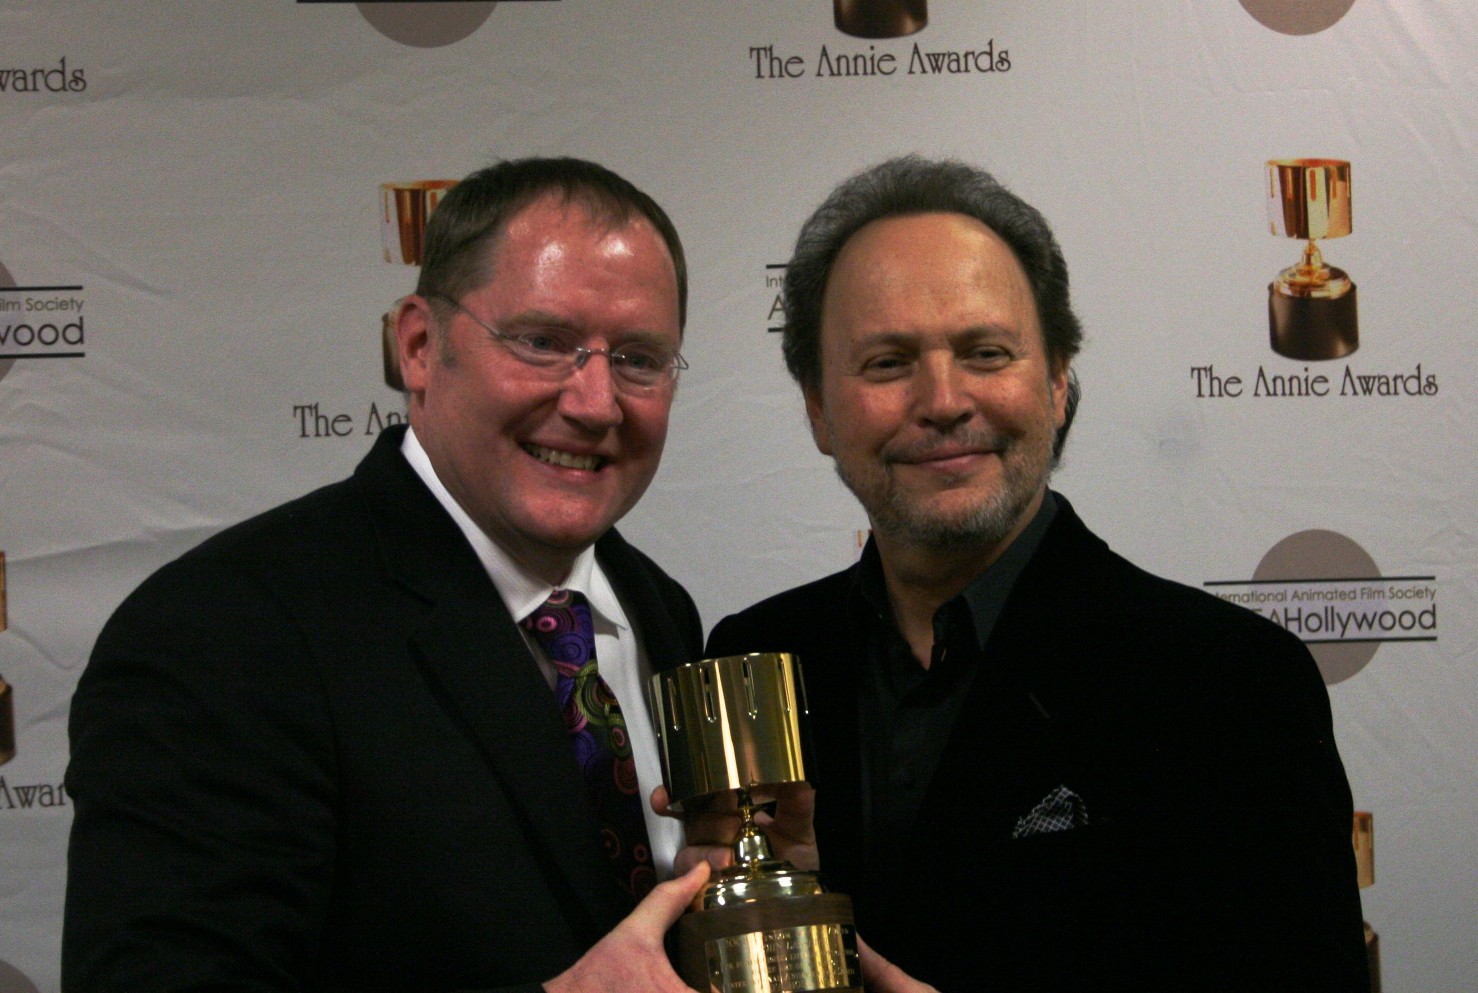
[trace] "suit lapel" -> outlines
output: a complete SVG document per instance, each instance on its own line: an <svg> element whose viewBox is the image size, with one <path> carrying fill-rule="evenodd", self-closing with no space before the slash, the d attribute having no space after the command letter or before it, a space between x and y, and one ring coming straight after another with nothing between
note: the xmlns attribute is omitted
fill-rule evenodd
<svg viewBox="0 0 1478 993"><path fill-rule="evenodd" d="M488 582L486 595L440 601L414 636L413 650L416 660L450 712L466 730L525 821L530 845L556 870L602 932L624 914L623 901L594 838L591 813L568 735L553 695L502 602Z"/></svg>
<svg viewBox="0 0 1478 993"><path fill-rule="evenodd" d="M529 846L560 879L552 888L569 892L579 908L572 925L578 933L601 935L625 914L625 898L615 884L590 827L592 821L585 790L555 698L489 577L459 529L400 454L398 432L393 440L383 437L355 474L364 484L371 515L376 521L383 562L391 577L421 603L424 615L412 631L409 653L455 722L467 732L522 820Z"/></svg>
<svg viewBox="0 0 1478 993"><path fill-rule="evenodd" d="M1066 779L1055 719L1006 655L1021 648L1007 631L1000 637L993 636L939 761L920 812L921 821L957 819L967 814L982 843L1008 840L1017 821Z"/></svg>
<svg viewBox="0 0 1478 993"><path fill-rule="evenodd" d="M938 816L950 817L949 807L959 807L962 782L973 784L972 812L977 816L982 839L1005 840L1021 817L1058 786L1066 785L1078 793L1084 789L1082 765L1069 748L1069 725L1077 702L1094 692L1095 672L1078 667L1067 671L1068 660L1085 657L1072 649L1077 619L1095 607L1081 596L1081 574L1095 559L1092 537L1060 495L1057 518L1015 585L985 647L982 664L936 772L926 805Z"/></svg>
<svg viewBox="0 0 1478 993"><path fill-rule="evenodd" d="M864 858L865 812L859 705L860 669L868 648L859 642L860 627L852 622L846 606L836 619L843 622L844 631L839 635L826 624L806 624L797 640L798 654L813 733L809 735L814 756L812 781L818 796L827 798L816 806L817 833L828 839L829 849L823 853L823 866L861 866ZM836 596L821 594L817 609L836 609L835 605L846 605L852 578L851 572L843 574L841 591ZM851 892L859 884L833 874L826 881L843 892ZM825 642L809 643L806 638L826 637ZM861 816L846 816L850 810Z"/></svg>
<svg viewBox="0 0 1478 993"><path fill-rule="evenodd" d="M818 836L828 838L836 852L834 858L829 857L830 850L823 852L823 865L862 866L865 850L866 809L862 777L863 765L860 759L861 737L859 723L856 662L860 657L855 651L846 652L847 665L806 668L805 659L801 660L809 705L813 716L812 725L825 731L811 735L817 771L813 778L818 798L816 816ZM858 885L850 880L828 876L827 883L850 893Z"/></svg>
<svg viewBox="0 0 1478 993"><path fill-rule="evenodd" d="M640 640L653 671L659 671L694 660L691 649L685 644L678 620L672 616L672 609L659 590L650 571L637 553L615 530L611 530L596 543L597 557Z"/></svg>

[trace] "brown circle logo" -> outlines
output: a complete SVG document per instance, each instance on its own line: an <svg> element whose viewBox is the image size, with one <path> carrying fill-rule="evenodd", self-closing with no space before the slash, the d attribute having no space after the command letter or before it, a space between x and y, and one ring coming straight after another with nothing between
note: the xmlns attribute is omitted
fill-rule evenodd
<svg viewBox="0 0 1478 993"><path fill-rule="evenodd" d="M484 24L496 6L494 0L451 0L451 2L379 2L357 3L356 7L368 23L382 34L394 41L411 47L430 48L446 46L467 38Z"/></svg>
<svg viewBox="0 0 1478 993"><path fill-rule="evenodd" d="M1348 537L1329 530L1306 530L1291 535L1275 544L1264 556L1255 569L1254 582L1321 583L1356 580L1378 582L1380 578L1378 566L1365 550ZM1370 662L1380 645L1377 641L1316 641L1309 646L1326 684L1338 683L1356 674Z"/></svg>
<svg viewBox="0 0 1478 993"><path fill-rule="evenodd" d="M1290 35L1309 35L1325 30L1343 18L1356 0L1239 0L1241 5L1255 20L1274 31Z"/></svg>
<svg viewBox="0 0 1478 993"><path fill-rule="evenodd" d="M2 263L0 263L0 288L13 288L16 284L12 276ZM13 358L0 358L0 380L2 380L12 367L16 360Z"/></svg>
<svg viewBox="0 0 1478 993"><path fill-rule="evenodd" d="M38 993L37 987L23 974L19 970L5 962L0 960L0 993Z"/></svg>

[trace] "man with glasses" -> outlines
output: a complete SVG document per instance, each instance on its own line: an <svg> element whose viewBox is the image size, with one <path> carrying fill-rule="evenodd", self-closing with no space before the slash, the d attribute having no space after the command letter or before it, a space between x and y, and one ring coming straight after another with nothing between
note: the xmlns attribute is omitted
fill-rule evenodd
<svg viewBox="0 0 1478 993"><path fill-rule="evenodd" d="M127 600L103 631L73 703L68 784L75 806L63 955L63 985L74 990L683 990L662 952L662 935L704 882L704 869L666 883L681 830L643 802L661 775L642 688L649 672L698 657L700 621L687 593L612 529L641 496L658 468L680 368L687 281L681 244L663 209L624 179L593 163L560 159L503 162L471 175L446 196L429 223L418 290L397 309L396 330L410 426L385 431L352 477L228 530L161 570Z"/></svg>

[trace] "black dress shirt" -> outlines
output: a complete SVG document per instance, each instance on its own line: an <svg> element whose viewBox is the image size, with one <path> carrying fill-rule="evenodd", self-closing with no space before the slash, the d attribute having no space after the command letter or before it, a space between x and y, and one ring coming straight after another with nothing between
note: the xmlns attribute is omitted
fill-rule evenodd
<svg viewBox="0 0 1478 993"><path fill-rule="evenodd" d="M848 603L853 619L867 635L861 640L869 647L864 659L859 698L859 718L864 746L862 750L865 829L870 854L911 851L910 829L952 728L961 717L961 710L977 671L985 662L984 647L1009 594L1057 512L1054 495L1048 491L1032 521L998 559L959 594L939 607L932 620L934 640L928 669L918 663L894 619L878 551L872 539L865 546Z"/></svg>

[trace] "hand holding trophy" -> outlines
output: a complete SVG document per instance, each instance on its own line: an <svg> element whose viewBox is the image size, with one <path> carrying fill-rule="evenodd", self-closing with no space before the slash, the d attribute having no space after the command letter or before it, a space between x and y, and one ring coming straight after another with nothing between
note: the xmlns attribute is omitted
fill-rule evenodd
<svg viewBox="0 0 1478 993"><path fill-rule="evenodd" d="M656 674L651 682L670 809L691 811L713 797L732 793L738 806L739 830L732 849L733 862L706 886L677 926L678 972L689 985L705 993L790 993L794 991L862 991L851 904L846 896L825 891L815 872L775 857L757 822L756 793L805 782L804 693L796 660L788 654L754 654L701 661Z"/></svg>

